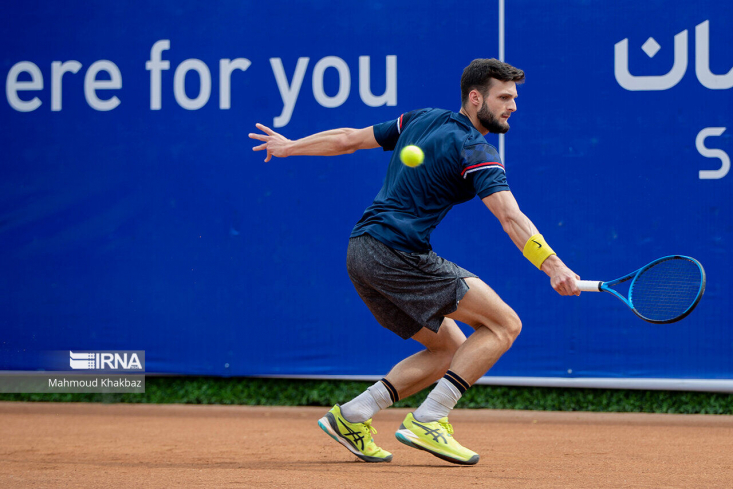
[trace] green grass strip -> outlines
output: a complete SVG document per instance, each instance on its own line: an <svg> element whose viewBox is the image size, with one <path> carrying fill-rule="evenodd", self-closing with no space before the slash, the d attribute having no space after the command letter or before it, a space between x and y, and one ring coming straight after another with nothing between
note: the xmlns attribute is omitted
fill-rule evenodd
<svg viewBox="0 0 733 489"><path fill-rule="evenodd" d="M240 378L191 377L146 377L146 394L0 394L0 400L11 401L94 402L115 403L168 403L246 405L310 406L329 407L336 403L344 403L364 391L372 382ZM476 385L467 391L459 403L459 408L560 411L631 412L697 414L733 414L733 394L667 391L653 391L490 386ZM427 389L416 395L397 403L395 407L417 407L429 393Z"/></svg>

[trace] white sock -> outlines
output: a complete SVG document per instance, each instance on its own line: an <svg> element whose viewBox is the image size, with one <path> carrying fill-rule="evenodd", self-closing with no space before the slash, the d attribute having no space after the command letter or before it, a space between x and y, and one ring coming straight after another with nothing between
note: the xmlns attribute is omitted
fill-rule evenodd
<svg viewBox="0 0 733 489"><path fill-rule="evenodd" d="M452 383L445 378L441 378L437 385L431 392L423 403L414 411L413 416L417 421L424 422L433 422L448 416L450 412L455 406L462 394Z"/></svg>
<svg viewBox="0 0 733 489"><path fill-rule="evenodd" d="M368 388L368 390L374 398L378 405L380 409L385 409L389 407L393 404L393 399L386 385L385 386L386 379L383 379Z"/></svg>
<svg viewBox="0 0 733 489"><path fill-rule="evenodd" d="M370 387L364 392L349 402L341 406L341 413L347 421L354 423L363 422L373 417L377 412L390 406L392 402L389 392L383 383L380 381Z"/></svg>

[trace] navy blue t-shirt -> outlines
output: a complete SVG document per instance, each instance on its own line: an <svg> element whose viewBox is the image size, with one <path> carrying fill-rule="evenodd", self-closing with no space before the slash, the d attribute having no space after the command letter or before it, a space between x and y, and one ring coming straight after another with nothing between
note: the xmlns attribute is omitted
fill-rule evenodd
<svg viewBox="0 0 733 489"><path fill-rule="evenodd" d="M350 235L354 237L367 233L392 248L407 252L423 252L431 249L430 234L454 205L468 201L477 195L482 199L498 191L509 190L503 165L497 152L475 128L468 118L462 114L440 109L422 109L402 114L398 119L373 126L375 138L385 151L389 150L393 152L383 186L373 203L367 208ZM426 154L423 164L413 168L402 164L398 153L407 145L417 145Z"/></svg>

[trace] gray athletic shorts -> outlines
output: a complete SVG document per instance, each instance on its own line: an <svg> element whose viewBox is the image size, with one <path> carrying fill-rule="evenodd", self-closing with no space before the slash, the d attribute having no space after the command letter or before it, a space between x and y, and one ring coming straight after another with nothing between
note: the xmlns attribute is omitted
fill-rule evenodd
<svg viewBox="0 0 733 489"><path fill-rule="evenodd" d="M449 261L445 260L432 251L421 253L408 253L393 249L367 234L350 239L347 254L347 267L349 275L358 293L381 325L407 340L424 327L437 332L445 316L456 311L458 303L470 288L463 278L477 276Z"/></svg>

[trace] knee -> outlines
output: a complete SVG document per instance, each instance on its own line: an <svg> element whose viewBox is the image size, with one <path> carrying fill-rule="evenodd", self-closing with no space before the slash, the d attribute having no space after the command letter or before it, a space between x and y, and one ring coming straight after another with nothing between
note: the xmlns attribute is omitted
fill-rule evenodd
<svg viewBox="0 0 733 489"><path fill-rule="evenodd" d="M522 326L521 320L515 312L512 310L504 316L495 333L496 332L504 351L508 350L521 332Z"/></svg>
<svg viewBox="0 0 733 489"><path fill-rule="evenodd" d="M522 327L521 319L519 317L513 310L508 320L506 328L513 342L519 335L521 333Z"/></svg>

